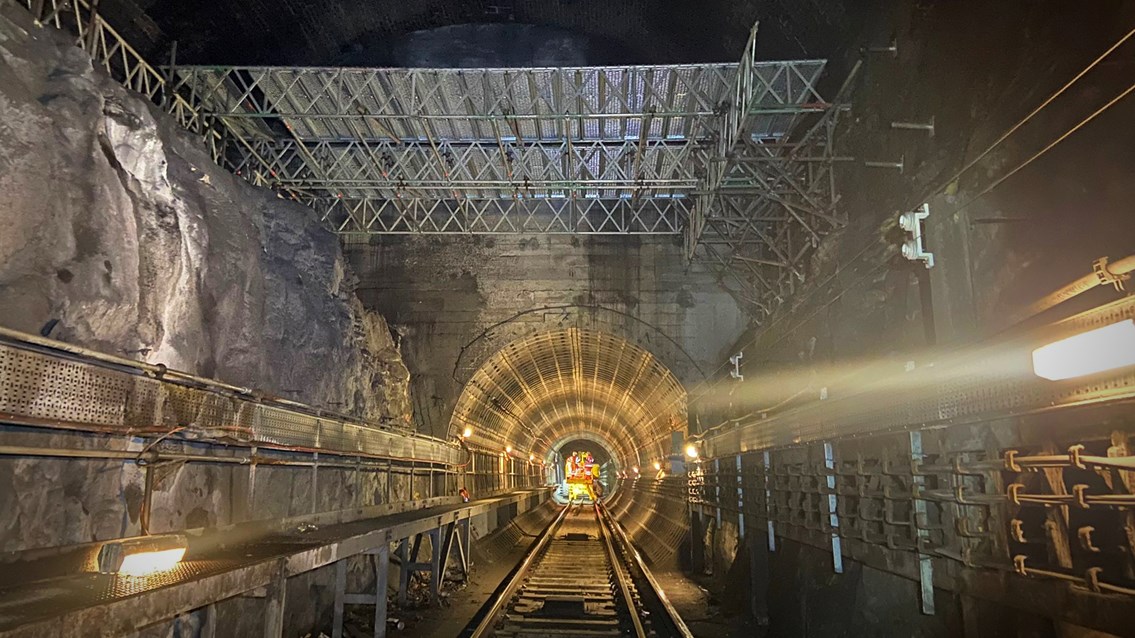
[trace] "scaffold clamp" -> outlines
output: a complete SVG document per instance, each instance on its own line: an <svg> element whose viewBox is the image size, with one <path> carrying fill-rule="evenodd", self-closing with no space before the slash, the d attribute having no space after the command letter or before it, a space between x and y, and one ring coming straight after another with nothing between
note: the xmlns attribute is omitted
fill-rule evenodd
<svg viewBox="0 0 1135 638"><path fill-rule="evenodd" d="M1095 260L1092 264L1093 271L1099 280L1101 285L1112 285L1116 291L1121 292L1125 290L1125 286L1124 282L1130 278L1130 274L1117 274L1112 272L1108 267L1109 260L1106 256Z"/></svg>

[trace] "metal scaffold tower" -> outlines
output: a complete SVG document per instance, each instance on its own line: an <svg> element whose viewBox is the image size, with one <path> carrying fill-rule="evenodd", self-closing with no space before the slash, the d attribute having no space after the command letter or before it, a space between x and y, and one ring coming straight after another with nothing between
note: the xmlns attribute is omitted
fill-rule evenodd
<svg viewBox="0 0 1135 638"><path fill-rule="evenodd" d="M171 70L173 93L190 99L229 136L227 161L236 172L256 183L276 188L313 207L343 235L398 234L684 234L688 259L708 259L717 269L725 286L749 309L764 315L803 278L801 260L823 235L843 224L835 208L833 135L842 106L825 101L815 89L826 61L757 61L755 26L739 64L487 69L397 69L182 66Z"/></svg>
<svg viewBox="0 0 1135 638"><path fill-rule="evenodd" d="M216 161L256 184L269 187L310 206L347 239L383 234L595 234L684 235L687 258L711 264L726 289L758 319L770 314L804 277L803 261L823 236L845 223L836 207L834 135L844 104L824 100L816 89L826 61L757 61L755 25L738 64L485 69L398 69L180 66L150 67L85 1L27 0L34 17L77 34L76 43L117 78L171 111L185 127L202 135Z"/></svg>

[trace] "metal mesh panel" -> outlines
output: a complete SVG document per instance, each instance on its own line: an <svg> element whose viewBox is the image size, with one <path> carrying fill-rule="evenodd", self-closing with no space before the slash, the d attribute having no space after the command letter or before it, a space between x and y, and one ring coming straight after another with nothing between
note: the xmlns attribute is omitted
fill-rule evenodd
<svg viewBox="0 0 1135 638"><path fill-rule="evenodd" d="M200 439L236 440L251 444L414 459L421 461L454 464L460 462L459 450L438 440L332 417L324 417L271 405L240 394L179 384L63 356L31 350L0 342L0 420L14 423L126 433L184 428L196 432Z"/></svg>
<svg viewBox="0 0 1135 638"><path fill-rule="evenodd" d="M39 353L0 347L0 414L35 420L59 421L76 424L95 424L122 425L128 388L127 380L120 376L87 364L59 359Z"/></svg>

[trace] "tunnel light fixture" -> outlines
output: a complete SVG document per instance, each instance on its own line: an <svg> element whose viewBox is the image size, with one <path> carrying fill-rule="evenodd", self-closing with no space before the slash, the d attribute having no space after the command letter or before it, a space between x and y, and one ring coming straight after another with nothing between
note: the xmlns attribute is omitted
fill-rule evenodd
<svg viewBox="0 0 1135 638"><path fill-rule="evenodd" d="M634 466L633 465L632 470L636 475L639 474L639 470L638 466Z"/></svg>
<svg viewBox="0 0 1135 638"><path fill-rule="evenodd" d="M466 439L470 438L473 432L472 428L467 426L468 427L465 427L462 433L462 437Z"/></svg>
<svg viewBox="0 0 1135 638"><path fill-rule="evenodd" d="M657 461L653 463L654 470L656 471L660 471L661 469L661 463Z"/></svg>
<svg viewBox="0 0 1135 638"><path fill-rule="evenodd" d="M511 445L506 445L505 450L505 454L511 455L513 451L513 449Z"/></svg>
<svg viewBox="0 0 1135 638"><path fill-rule="evenodd" d="M98 567L100 572L139 577L173 569L183 558L187 549L187 538L179 534L169 534L128 539L106 543L100 549L98 556Z"/></svg>
<svg viewBox="0 0 1135 638"><path fill-rule="evenodd" d="M530 453L529 456L529 462L531 462L535 461L535 455L532 453Z"/></svg>
<svg viewBox="0 0 1135 638"><path fill-rule="evenodd" d="M1033 372L1038 376L1050 380L1062 380L1075 378L1135 365L1135 320L1128 319L1123 321L1072 336L1035 349L1032 353Z"/></svg>
<svg viewBox="0 0 1135 638"><path fill-rule="evenodd" d="M699 452L697 448L694 444L687 445L685 450L686 456L692 460L696 460L699 456Z"/></svg>

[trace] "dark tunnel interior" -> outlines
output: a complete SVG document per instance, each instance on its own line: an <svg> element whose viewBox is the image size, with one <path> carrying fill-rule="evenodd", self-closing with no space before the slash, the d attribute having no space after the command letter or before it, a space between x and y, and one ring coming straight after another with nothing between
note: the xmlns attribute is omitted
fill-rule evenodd
<svg viewBox="0 0 1135 638"><path fill-rule="evenodd" d="M1135 97L1135 3L1129 1L727 0L363 0L297 1L14 0L0 10L0 636L265 637L505 636L1110 638L1133 635L1135 624L1135 213Z"/></svg>

